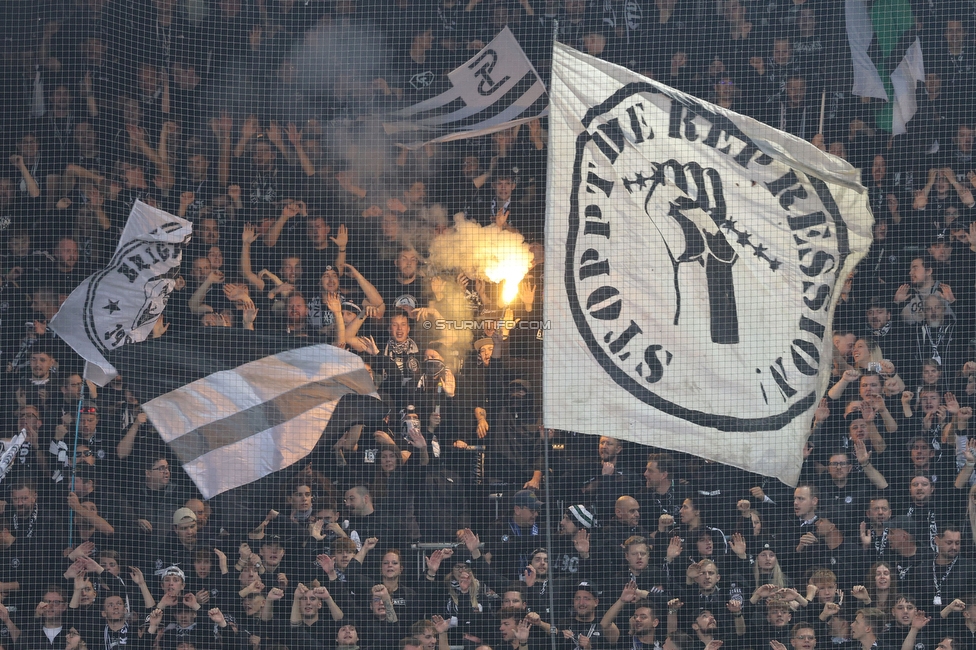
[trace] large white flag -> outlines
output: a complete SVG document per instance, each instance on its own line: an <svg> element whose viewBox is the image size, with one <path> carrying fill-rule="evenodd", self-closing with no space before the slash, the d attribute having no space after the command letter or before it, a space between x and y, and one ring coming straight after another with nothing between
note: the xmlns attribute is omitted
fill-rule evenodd
<svg viewBox="0 0 976 650"><path fill-rule="evenodd" d="M796 483L813 412L829 378L832 355L831 319L838 286L869 248L873 220L857 172L850 165L794 137L557 43L553 57L546 246L544 417L546 427L611 436L693 454Z"/></svg>
<svg viewBox="0 0 976 650"><path fill-rule="evenodd" d="M182 258L182 248L189 241L192 231L191 222L137 201L133 207L114 255L106 267L90 276L73 291L48 326L86 360L85 377L103 386L116 376L115 368L105 358L105 354L127 343L142 341L148 338L173 289Z"/></svg>
<svg viewBox="0 0 976 650"><path fill-rule="evenodd" d="M448 74L451 88L434 97L397 112L383 125L386 132L412 148L431 142L440 142L489 134L545 115L548 103L544 85L511 31L506 27L487 45L469 60Z"/></svg>

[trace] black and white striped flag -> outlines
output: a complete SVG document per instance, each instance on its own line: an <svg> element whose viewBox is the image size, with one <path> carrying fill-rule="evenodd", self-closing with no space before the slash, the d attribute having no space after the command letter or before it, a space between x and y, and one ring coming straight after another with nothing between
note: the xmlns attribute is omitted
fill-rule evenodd
<svg viewBox="0 0 976 650"><path fill-rule="evenodd" d="M140 400L152 424L206 499L262 478L287 467L310 455L332 420L343 430L354 424L382 419L388 409L375 396L375 387L361 357L326 344L293 348L298 339L260 335L240 330L204 332L185 340L167 338L126 346L109 356Z"/></svg>
<svg viewBox="0 0 976 650"><path fill-rule="evenodd" d="M506 27L485 47L465 63L448 74L450 89L436 96L395 113L384 124L384 130L410 149L426 144L486 135L548 114L548 97L543 83L510 30Z"/></svg>

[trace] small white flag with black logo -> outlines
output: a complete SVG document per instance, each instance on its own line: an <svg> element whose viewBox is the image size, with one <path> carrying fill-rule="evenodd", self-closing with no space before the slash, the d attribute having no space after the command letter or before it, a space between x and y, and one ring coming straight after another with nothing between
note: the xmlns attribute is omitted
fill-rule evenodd
<svg viewBox="0 0 976 650"><path fill-rule="evenodd" d="M75 288L48 326L86 361L85 378L103 386L116 376L115 368L104 358L107 353L125 344L146 340L166 305L179 273L183 246L189 242L193 225L188 221L137 201L130 214L114 255L105 267L92 275Z"/></svg>
<svg viewBox="0 0 976 650"><path fill-rule="evenodd" d="M452 88L434 97L397 112L384 122L386 132L411 149L427 144L486 135L548 114L548 99L544 85L510 30L506 27L485 47L469 60L447 75Z"/></svg>

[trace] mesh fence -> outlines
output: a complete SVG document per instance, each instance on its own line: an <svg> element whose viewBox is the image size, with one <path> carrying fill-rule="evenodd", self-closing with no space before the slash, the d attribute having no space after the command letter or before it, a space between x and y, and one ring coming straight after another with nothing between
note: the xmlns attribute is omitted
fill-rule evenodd
<svg viewBox="0 0 976 650"><path fill-rule="evenodd" d="M386 3L312 0L9 0L3 3L0 134L8 165L0 178L0 436L0 643L9 650L360 648L624 648L798 650L845 644L865 650L961 650L976 641L976 448L966 437L976 389L973 89L976 75L973 2L822 0L394 0ZM542 422L544 369L571 388L588 370L541 361L551 313L544 290L546 228L547 178L572 173L573 160L550 156L556 127L542 113L553 78L554 40L790 134L858 168L875 221L868 253L846 281L801 290L822 316L827 355L800 345L798 369L813 355L830 375L822 403L801 405L806 445L769 427L736 432L755 452L803 458L798 487L705 457L732 461L710 448L693 454L639 444L644 421L583 433ZM761 242L776 229L748 231L731 219L700 235L674 198L672 218L685 252L647 260L646 277L674 294L692 271L708 278L712 311L646 297L645 304L723 344L774 345L776 305L793 299L732 278L752 259L778 270ZM734 383L741 378L768 403L790 397L790 377L774 363L757 385L750 362L711 368L687 346L688 390L736 418L758 417ZM661 185L697 186L700 198L718 187L708 170L660 162ZM607 393L580 388L571 398L595 419L614 410ZM71 341L79 336L110 363L98 383ZM613 294L596 290L584 309L603 323L614 311ZM653 351L634 371L644 381L673 362ZM495 97L475 111L452 70L469 70L474 96ZM615 158L624 147L604 124L598 150ZM620 360L633 329L603 338ZM754 209L726 190L729 215ZM638 175L616 182L629 192L654 180ZM579 192L612 194L598 175ZM784 237L809 237L818 224L807 221ZM510 63L517 42L532 66ZM80 285L79 307L57 312ZM692 141L690 119L671 126ZM788 184L770 193L787 208Z"/></svg>

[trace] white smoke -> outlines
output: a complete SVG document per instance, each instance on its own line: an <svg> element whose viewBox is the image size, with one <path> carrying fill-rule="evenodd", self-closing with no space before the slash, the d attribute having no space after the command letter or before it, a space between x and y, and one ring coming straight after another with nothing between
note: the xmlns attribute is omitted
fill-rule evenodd
<svg viewBox="0 0 976 650"><path fill-rule="evenodd" d="M533 253L521 234L494 225L486 227L465 219L461 214L455 216L455 228L436 237L431 243L428 264L439 270L455 270L463 272L468 277L502 284L501 290L504 295L504 302L511 302L517 294L518 285L528 271L533 260Z"/></svg>
<svg viewBox="0 0 976 650"><path fill-rule="evenodd" d="M356 102L366 99L372 95L372 80L385 75L386 55L383 37L379 31L364 25L342 20L332 24L320 26L306 34L304 39L293 54L299 80L304 87L338 97L340 100Z"/></svg>

